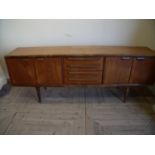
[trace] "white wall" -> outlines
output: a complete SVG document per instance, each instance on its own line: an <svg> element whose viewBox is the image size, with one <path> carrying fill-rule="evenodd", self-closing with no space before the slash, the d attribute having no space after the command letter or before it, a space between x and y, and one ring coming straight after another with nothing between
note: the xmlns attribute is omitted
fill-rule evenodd
<svg viewBox="0 0 155 155"><path fill-rule="evenodd" d="M62 45L117 45L140 46L147 46L155 50L155 20L47 20L0 20L0 56L2 60L4 55L5 55L13 49L17 47L26 46L39 46ZM4 62L3 65L4 68Z"/></svg>

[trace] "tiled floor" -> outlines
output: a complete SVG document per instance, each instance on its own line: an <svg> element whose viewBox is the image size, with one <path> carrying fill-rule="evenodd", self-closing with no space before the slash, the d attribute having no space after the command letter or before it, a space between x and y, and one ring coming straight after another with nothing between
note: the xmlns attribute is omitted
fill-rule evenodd
<svg viewBox="0 0 155 155"><path fill-rule="evenodd" d="M155 134L155 97L149 92L144 89L135 89L130 92L127 102L123 103L121 100L121 93L117 90L113 88L92 88L88 87L53 88L47 88L47 90L42 89L42 94L43 100L41 104L37 102L36 92L34 88L23 88L13 87L8 95L0 98L0 134L68 134L109 134Z"/></svg>

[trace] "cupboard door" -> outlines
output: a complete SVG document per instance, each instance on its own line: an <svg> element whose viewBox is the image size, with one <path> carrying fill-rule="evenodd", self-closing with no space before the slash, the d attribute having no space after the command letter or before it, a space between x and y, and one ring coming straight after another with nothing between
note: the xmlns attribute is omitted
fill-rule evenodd
<svg viewBox="0 0 155 155"><path fill-rule="evenodd" d="M130 83L137 84L153 84L155 80L155 58L137 57L139 58L135 58L133 64L132 72L131 74Z"/></svg>
<svg viewBox="0 0 155 155"><path fill-rule="evenodd" d="M44 86L57 85L62 84L62 63L61 58L55 57L51 58L36 58L35 63L36 72L38 84Z"/></svg>
<svg viewBox="0 0 155 155"><path fill-rule="evenodd" d="M132 64L132 58L130 57L106 57L105 63L104 80L103 79L105 85L106 84L126 84L130 81L129 80Z"/></svg>
<svg viewBox="0 0 155 155"><path fill-rule="evenodd" d="M102 82L102 78L103 70L102 72L103 66L103 58L101 57L67 57L65 58L64 59L64 83L67 84L77 84L81 85L96 84L101 84Z"/></svg>
<svg viewBox="0 0 155 155"><path fill-rule="evenodd" d="M30 58L6 58L6 61L10 78L12 84L18 86L32 86L36 85L36 76L34 66L34 60Z"/></svg>

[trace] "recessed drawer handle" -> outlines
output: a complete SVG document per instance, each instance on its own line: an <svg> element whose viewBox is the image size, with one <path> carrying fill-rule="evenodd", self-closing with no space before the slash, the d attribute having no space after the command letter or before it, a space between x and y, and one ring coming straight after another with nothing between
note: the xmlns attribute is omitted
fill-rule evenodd
<svg viewBox="0 0 155 155"><path fill-rule="evenodd" d="M37 60L41 61L45 60L45 58L37 58Z"/></svg>
<svg viewBox="0 0 155 155"><path fill-rule="evenodd" d="M31 59L20 59L23 61L29 61Z"/></svg>
<svg viewBox="0 0 155 155"><path fill-rule="evenodd" d="M130 57L125 56L120 59L124 60L128 60L132 58Z"/></svg>
<svg viewBox="0 0 155 155"><path fill-rule="evenodd" d="M136 60L144 60L146 58L142 57L137 57Z"/></svg>
<svg viewBox="0 0 155 155"><path fill-rule="evenodd" d="M89 57L91 58L87 57L76 57L74 58L67 58L67 60L78 60L76 61L81 60L95 60L93 61L97 60L100 60L100 58L96 58L92 57L93 58Z"/></svg>

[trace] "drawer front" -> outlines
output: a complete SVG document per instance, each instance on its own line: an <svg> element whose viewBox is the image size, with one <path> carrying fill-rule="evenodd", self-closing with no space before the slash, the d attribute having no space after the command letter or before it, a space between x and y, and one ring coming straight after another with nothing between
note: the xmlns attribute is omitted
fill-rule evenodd
<svg viewBox="0 0 155 155"><path fill-rule="evenodd" d="M71 72L67 71L69 72L65 72L64 79L65 84L101 84L102 82L102 71L90 72Z"/></svg>
<svg viewBox="0 0 155 155"><path fill-rule="evenodd" d="M66 57L68 58L64 58L64 66L65 70L81 71L83 70L84 71L91 71L102 70L103 68L103 58L97 57Z"/></svg>
<svg viewBox="0 0 155 155"><path fill-rule="evenodd" d="M97 57L66 57L68 58L64 58L64 83L67 84L87 84L100 84L102 83L103 65L103 58Z"/></svg>

